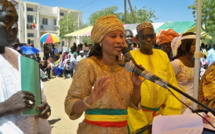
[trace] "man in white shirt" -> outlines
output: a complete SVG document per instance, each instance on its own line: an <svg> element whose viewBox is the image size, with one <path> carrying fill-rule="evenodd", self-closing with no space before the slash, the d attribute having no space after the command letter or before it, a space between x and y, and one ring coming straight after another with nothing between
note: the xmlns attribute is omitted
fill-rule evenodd
<svg viewBox="0 0 215 134"><path fill-rule="evenodd" d="M64 74L65 78L68 78L73 76L73 68L72 64L68 58L66 62L64 65Z"/></svg>
<svg viewBox="0 0 215 134"><path fill-rule="evenodd" d="M0 134L22 134L26 133L29 134L40 133L44 133L48 134L51 133L51 128L47 120L42 119L47 119L50 115L51 110L49 105L45 102L44 102L36 108L42 112L36 117L34 116L22 116L21 111L28 109L32 109L35 104L35 99L33 94L27 91L21 91L20 70L18 66L18 59L21 55L14 50L8 47L14 42L17 37L18 26L17 23L18 19L18 15L15 8L13 4L8 2L7 0L0 0ZM40 129L43 128L47 129L43 131Z"/></svg>

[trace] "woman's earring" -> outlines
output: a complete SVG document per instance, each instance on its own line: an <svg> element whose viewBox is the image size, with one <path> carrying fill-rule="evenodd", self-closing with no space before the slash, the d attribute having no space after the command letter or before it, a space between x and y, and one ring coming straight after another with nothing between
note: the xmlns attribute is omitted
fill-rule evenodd
<svg viewBox="0 0 215 134"><path fill-rule="evenodd" d="M103 44L99 43L100 47L102 47L102 45Z"/></svg>

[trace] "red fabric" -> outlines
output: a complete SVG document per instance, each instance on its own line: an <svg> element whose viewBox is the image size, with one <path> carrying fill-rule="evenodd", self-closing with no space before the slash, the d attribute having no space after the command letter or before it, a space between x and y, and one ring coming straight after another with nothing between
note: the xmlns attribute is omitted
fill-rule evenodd
<svg viewBox="0 0 215 134"><path fill-rule="evenodd" d="M153 119L157 114L157 112L155 111L142 108L143 111L149 111L153 112Z"/></svg>
<svg viewBox="0 0 215 134"><path fill-rule="evenodd" d="M137 38L135 36L133 41L136 42L137 42Z"/></svg>
<svg viewBox="0 0 215 134"><path fill-rule="evenodd" d="M116 122L101 121L90 121L86 119L85 118L85 122L92 125L96 125L102 127L123 127L127 125L127 119L126 121Z"/></svg>
<svg viewBox="0 0 215 134"><path fill-rule="evenodd" d="M142 108L143 111L149 111L153 112L153 119L156 115L157 117L157 111L150 110L148 109ZM164 104L159 107L159 108L163 108L165 105Z"/></svg>

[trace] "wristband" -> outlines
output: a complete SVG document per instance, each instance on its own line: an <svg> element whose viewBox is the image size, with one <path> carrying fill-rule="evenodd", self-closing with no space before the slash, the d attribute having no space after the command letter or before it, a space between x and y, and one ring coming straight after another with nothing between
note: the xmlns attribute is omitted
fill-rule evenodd
<svg viewBox="0 0 215 134"><path fill-rule="evenodd" d="M83 103L88 107L90 107L90 106L86 101L86 99L89 97L87 96L83 99Z"/></svg>

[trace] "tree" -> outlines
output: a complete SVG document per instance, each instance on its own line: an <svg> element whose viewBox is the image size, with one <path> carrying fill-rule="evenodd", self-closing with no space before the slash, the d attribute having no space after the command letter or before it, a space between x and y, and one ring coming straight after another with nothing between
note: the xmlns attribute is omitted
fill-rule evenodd
<svg viewBox="0 0 215 134"><path fill-rule="evenodd" d="M116 15L119 19L120 21L124 23L125 22L124 17L124 13L120 12L116 12L118 11L118 7L114 6L110 7L100 10L102 11L97 11L91 14L89 18L89 21L90 25L93 25L98 18L104 16L111 14ZM159 19L154 15L155 11L150 8L150 10L149 11L145 9L147 7L145 6L141 9L137 9L136 5L133 9L134 15L138 24L139 23L146 21L153 22L152 18L153 19L155 20ZM131 11L129 10L131 9L127 10L126 19L126 23L129 24L133 23L132 13L128 11Z"/></svg>
<svg viewBox="0 0 215 134"><path fill-rule="evenodd" d="M89 18L89 21L90 25L94 25L94 24L98 18L111 14L118 16L117 15L116 10L117 12L118 8L119 7L113 6L111 7L110 7L100 10L102 11L97 11L91 14Z"/></svg>
<svg viewBox="0 0 215 134"><path fill-rule="evenodd" d="M69 14L64 16L63 19L62 18L59 22L60 27L58 27L58 28L60 32L60 38L63 38L64 35L69 33L73 32L78 29L78 24L79 26L78 21L77 14L73 13L69 13Z"/></svg>
<svg viewBox="0 0 215 134"><path fill-rule="evenodd" d="M137 9L136 5L133 9L133 12L136 19L136 22L139 23L146 21L150 22L154 22L153 21L152 19L157 20L158 18L157 16L156 18L155 11L150 8L149 12L146 8L146 6L145 6L141 9ZM126 16L126 22L127 24L131 24L133 23L133 19L132 14L131 12L128 12L129 11L131 10L129 8L128 10ZM120 13L118 14L120 21L124 23L124 13Z"/></svg>
<svg viewBox="0 0 215 134"><path fill-rule="evenodd" d="M212 42L208 42L208 40L205 41L208 43L215 43L215 38L214 40L215 34L215 13L214 15L215 9L215 0L202 0L202 20L201 20L203 25L205 25L205 28L206 32L207 32L214 38L210 41ZM195 0L193 5L188 6L188 8L193 10L192 13L194 18L196 18L197 8L197 0Z"/></svg>
<svg viewBox="0 0 215 134"><path fill-rule="evenodd" d="M60 33L60 37L61 39L66 38L68 39L69 44L71 44L72 37L64 37L64 35L69 33L73 32L78 29L78 14L73 13L69 13L66 15L64 15L63 20L62 18L59 22L59 26L61 26L56 28L59 29ZM71 45L67 46L67 47L71 47L69 46ZM75 38L74 36L73 38Z"/></svg>

